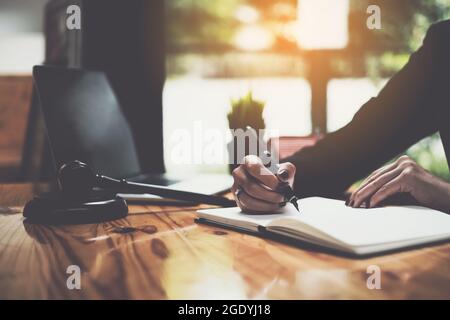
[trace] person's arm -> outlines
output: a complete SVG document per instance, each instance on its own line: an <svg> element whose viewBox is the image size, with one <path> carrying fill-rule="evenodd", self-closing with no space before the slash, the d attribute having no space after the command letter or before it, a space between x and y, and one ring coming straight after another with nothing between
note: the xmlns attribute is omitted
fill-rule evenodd
<svg viewBox="0 0 450 320"><path fill-rule="evenodd" d="M349 124L343 128L328 135L314 146L306 148L282 161L292 162L296 167L294 188L297 194L302 197L314 195L339 196L354 182L360 179L422 138L438 130L435 122L433 106L428 104L430 93L439 70L439 40L433 25L429 30L421 48L412 55L407 65L390 80L376 98L369 100L357 113Z"/></svg>
<svg viewBox="0 0 450 320"><path fill-rule="evenodd" d="M435 115L436 107L430 98L437 82L443 79L443 64L448 65L447 57L440 49L440 44L446 39L435 25L431 27L421 48L412 55L407 65L389 81L377 97L366 103L347 126L329 135L312 147L306 148L286 159L282 160L277 176L265 171L261 160L253 156L246 157L245 163L233 171L234 183L232 190L237 203L244 211L258 213L270 213L276 211L286 201L276 191L280 179L294 185L296 193L301 197L314 195L331 196L340 196L355 181L361 178L417 141L437 130ZM372 199L371 205L377 205L388 196L405 190L423 204L431 203L436 204L444 211L450 210L449 196L450 192L450 185L409 163L410 168L398 179L384 188L380 185L360 193L353 205ZM384 178L385 185L390 182ZM394 175L387 173L393 179Z"/></svg>

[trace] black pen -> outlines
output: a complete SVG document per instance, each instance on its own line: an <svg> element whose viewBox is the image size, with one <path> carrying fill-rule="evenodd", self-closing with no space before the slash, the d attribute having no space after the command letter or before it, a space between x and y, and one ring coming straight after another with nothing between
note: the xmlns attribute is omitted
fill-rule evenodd
<svg viewBox="0 0 450 320"><path fill-rule="evenodd" d="M275 164L271 154L268 150L266 150L263 152L265 156L265 160L268 160L266 167L280 180L280 184L276 191L284 196L285 201L289 202L296 208L298 212L300 212L298 203L298 199L290 185L286 182L281 180L278 175L279 164ZM252 134L256 142L257 140L259 145L258 150L265 144L258 136L255 129L247 125L246 129ZM268 164L272 164L269 167Z"/></svg>

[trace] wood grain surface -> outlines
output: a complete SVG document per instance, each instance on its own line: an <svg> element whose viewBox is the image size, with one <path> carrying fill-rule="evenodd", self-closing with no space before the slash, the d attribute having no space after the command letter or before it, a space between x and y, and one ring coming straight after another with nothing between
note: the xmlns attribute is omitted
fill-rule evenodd
<svg viewBox="0 0 450 320"><path fill-rule="evenodd" d="M21 212L21 207L26 199L32 195L35 189L30 184L18 185L1 185L0 190L0 299L7 299L261 299L389 299L450 298L450 244L444 244L364 259L348 258L314 249L304 245L293 246L210 226L195 224L196 207L144 206L130 206L130 215L124 219L92 225L57 226L31 225L24 221ZM81 270L81 290L68 290L66 283L69 276L66 271L69 265L78 265ZM367 268L371 265L377 265L381 270L381 290L371 290L367 288Z"/></svg>

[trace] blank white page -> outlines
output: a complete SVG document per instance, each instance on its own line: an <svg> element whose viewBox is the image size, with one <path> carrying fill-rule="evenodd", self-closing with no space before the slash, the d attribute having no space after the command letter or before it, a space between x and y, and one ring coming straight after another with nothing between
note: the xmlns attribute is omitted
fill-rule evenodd
<svg viewBox="0 0 450 320"><path fill-rule="evenodd" d="M237 222L242 222L256 226L266 226L274 220L281 218L292 218L301 215L295 210L283 210L278 213L261 215L249 214L242 212L239 207L234 207L230 208L206 209L198 211L199 217L205 218L214 221L227 223L231 225L243 225Z"/></svg>
<svg viewBox="0 0 450 320"><path fill-rule="evenodd" d="M390 206L370 209L346 207L344 201L315 197L299 200L301 214L295 216L290 214L288 220L300 221L350 246L366 246L396 242L415 239L425 239L431 237L450 235L450 215L431 209L415 206ZM294 209L288 208L289 213ZM285 217L279 216L283 221ZM272 224L277 224L277 220Z"/></svg>

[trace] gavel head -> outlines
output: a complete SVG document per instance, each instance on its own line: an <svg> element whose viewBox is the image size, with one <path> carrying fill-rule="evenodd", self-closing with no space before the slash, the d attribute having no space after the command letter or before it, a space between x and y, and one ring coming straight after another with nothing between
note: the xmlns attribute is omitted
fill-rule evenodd
<svg viewBox="0 0 450 320"><path fill-rule="evenodd" d="M65 164L59 169L58 176L58 182L63 193L66 198L71 200L78 201L82 201L88 198L91 192L95 185L96 181L96 174L92 171L88 165L78 160L74 160Z"/></svg>

